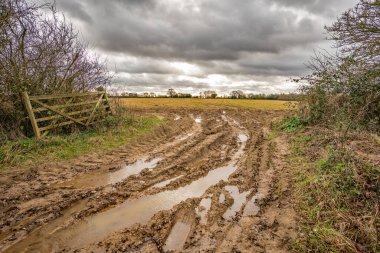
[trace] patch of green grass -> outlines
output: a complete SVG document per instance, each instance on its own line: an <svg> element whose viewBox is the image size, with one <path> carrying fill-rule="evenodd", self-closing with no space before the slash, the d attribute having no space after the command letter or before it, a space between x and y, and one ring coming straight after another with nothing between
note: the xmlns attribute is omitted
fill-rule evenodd
<svg viewBox="0 0 380 253"><path fill-rule="evenodd" d="M291 150L293 154L294 158L298 158L299 159L303 157L301 155L305 154L305 151L304 146L308 144L308 143L312 141L312 137L311 136L303 135L295 135L297 136L293 136L293 140L291 143Z"/></svg>
<svg viewBox="0 0 380 253"><path fill-rule="evenodd" d="M342 147L335 145L332 138L301 131L292 136L291 155L291 163L294 168L295 186L295 200L302 218L300 228L303 235L293 245L294 252L357 252L355 246L365 247L366 252L380 252L380 246L377 242L376 224L380 221L374 208L380 197L379 169L376 165L356 159L353 154ZM317 160L312 157L316 156Z"/></svg>
<svg viewBox="0 0 380 253"><path fill-rule="evenodd" d="M121 146L127 143L132 139L142 136L151 130L156 126L165 122L165 120L157 118L145 118L133 119L125 117L111 117L101 126L92 130L64 135L57 135L47 136L39 140L32 138L27 138L15 141L9 141L0 147L0 171L14 167L34 165L44 161L61 160L73 158L87 153L100 151L103 152L111 150Z"/></svg>
<svg viewBox="0 0 380 253"><path fill-rule="evenodd" d="M334 250L326 239L327 238L331 238L336 237L336 231L329 225L325 225L321 226L317 225L313 227L312 228L309 234L305 235L307 244L306 245L304 241L296 241L294 245L293 246L293 251L296 252L306 252L325 253L327 252L332 253L339 252L335 250Z"/></svg>

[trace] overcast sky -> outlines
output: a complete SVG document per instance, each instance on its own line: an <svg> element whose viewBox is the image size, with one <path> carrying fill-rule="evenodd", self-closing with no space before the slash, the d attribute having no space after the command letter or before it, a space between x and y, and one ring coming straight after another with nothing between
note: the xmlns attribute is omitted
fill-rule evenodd
<svg viewBox="0 0 380 253"><path fill-rule="evenodd" d="M182 92L196 94L200 91L208 89L216 90L220 94L226 94L232 90L239 89L249 93L265 93L292 92L298 87L288 81L290 77L294 77L308 73L305 64L316 49L329 47L323 27L332 23L340 13L353 6L357 1L349 0L135 0L56 0L58 10L71 20L80 33L90 44L93 50L102 57L107 58L109 70L116 73L112 87L117 87L120 91L137 92L149 91L163 93L170 87Z"/></svg>

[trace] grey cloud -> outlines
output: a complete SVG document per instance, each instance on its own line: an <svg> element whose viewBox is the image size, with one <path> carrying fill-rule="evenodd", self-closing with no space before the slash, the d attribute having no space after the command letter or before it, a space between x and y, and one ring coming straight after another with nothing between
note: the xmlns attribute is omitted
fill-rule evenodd
<svg viewBox="0 0 380 253"><path fill-rule="evenodd" d="M277 80L279 76L266 76L268 77L260 76L240 75L230 76L230 79L221 84L215 84L203 82L180 81L176 80L174 75L151 75L148 79L141 74L134 74L127 78L119 77L112 86L113 90L119 92L134 92L153 91L159 94L165 94L168 88L174 88L179 92L189 92L196 96L201 90L206 90L211 89L216 90L219 95L229 94L232 88L242 90L246 93L267 93L295 91L294 87L285 86L282 84L282 80ZM250 81L254 79L259 81L250 83ZM143 85L144 89L141 88Z"/></svg>
<svg viewBox="0 0 380 253"><path fill-rule="evenodd" d="M109 59L111 70L116 71L115 87L122 87L123 83L132 88L164 90L170 87L192 90L214 88L223 91L235 86L234 82L243 82L241 89L246 85L247 90L294 90L293 86L285 85L283 80L291 76L304 75L307 71L304 64L313 53L313 49L325 44L323 26L332 22L341 12L355 5L355 0L242 0L238 1L224 0L195 0L189 1L171 0L57 0L58 9L72 18L73 22L80 21L80 32L101 55ZM222 75L229 81L213 86L208 76L213 74ZM184 69L174 66L177 61L190 64L200 70L189 73ZM248 80L259 80L262 76L265 80L265 88ZM181 80L180 76L187 76L188 80ZM281 78L283 87L278 82Z"/></svg>
<svg viewBox="0 0 380 253"><path fill-rule="evenodd" d="M83 4L82 1L70 0L72 1L64 1L60 2L59 7L62 8L63 11L68 11L73 18L76 18L89 23L93 23L91 22L93 21L90 15L86 12L86 8Z"/></svg>
<svg viewBox="0 0 380 253"><path fill-rule="evenodd" d="M308 11L311 13L321 14L331 18L335 17L340 13L344 11L349 7L353 7L359 1L355 0L343 0L339 1L323 0L268 0L268 2L275 3L281 6L293 7L294 8L300 8Z"/></svg>
<svg viewBox="0 0 380 253"><path fill-rule="evenodd" d="M203 82L199 83L195 83L190 81L181 81L175 80L174 75L164 74L152 74L147 77L143 74L133 74L127 78L121 76L117 77L112 87L117 87L117 91L118 90L122 92L140 92L144 91L140 87L145 86L144 92L145 91L153 90L160 93L164 93L170 88L174 88L179 91L185 90L189 87L192 87L194 95L197 90L208 89L212 88L211 85Z"/></svg>
<svg viewBox="0 0 380 253"><path fill-rule="evenodd" d="M155 8L145 8L140 6L153 5L149 0L137 5L135 1L88 1L84 1L89 10L96 18L93 25L83 33L92 41L96 41L97 45L105 51L122 52L140 56L158 57L191 60L231 60L238 59L240 52L269 52L276 53L287 49L295 45L306 44L311 44L323 39L321 35L322 25L318 23L305 20L297 24L294 14L284 11L267 12L269 6L260 1L242 1L238 3L231 1L223 0L202 2L198 0L198 5L190 5L184 4L183 8L174 8L166 5L164 1L159 1L155 4ZM73 5L72 14L77 15L77 10ZM69 11L67 2L65 1L65 10Z"/></svg>

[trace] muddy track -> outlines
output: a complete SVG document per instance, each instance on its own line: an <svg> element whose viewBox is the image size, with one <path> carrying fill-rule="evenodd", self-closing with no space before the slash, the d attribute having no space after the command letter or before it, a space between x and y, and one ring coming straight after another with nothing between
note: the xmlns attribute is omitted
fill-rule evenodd
<svg viewBox="0 0 380 253"><path fill-rule="evenodd" d="M47 164L25 171L11 172L4 176L13 184L1 183L1 227L0 252L67 252L112 251L149 252L287 252L290 240L296 236L294 229L296 220L289 193L291 185L287 173L287 143L280 137L271 140L268 136L271 119L281 116L281 112L230 110L212 110L208 111L157 111L145 112L170 119L170 123L159 127L146 137L106 154L93 154L64 162Z"/></svg>

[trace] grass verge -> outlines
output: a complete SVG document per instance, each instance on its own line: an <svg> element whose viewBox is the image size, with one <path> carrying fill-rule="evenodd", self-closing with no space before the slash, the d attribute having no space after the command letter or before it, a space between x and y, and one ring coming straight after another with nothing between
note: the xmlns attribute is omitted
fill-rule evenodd
<svg viewBox="0 0 380 253"><path fill-rule="evenodd" d="M40 140L32 138L27 138L15 141L8 141L0 147L0 172L14 167L18 167L34 165L44 161L61 160L68 159L96 151L108 151L128 143L132 138L136 138L145 134L151 130L156 126L165 122L165 120L157 118L144 118L110 117L103 125L91 130L83 132L79 132L65 135L48 136Z"/></svg>
<svg viewBox="0 0 380 253"><path fill-rule="evenodd" d="M295 187L295 200L302 219L300 226L302 233L301 237L294 243L294 252L380 252L379 238L380 234L380 170L379 165L373 164L359 157L345 145L332 138L333 134L330 130L310 129L301 129L291 136L291 163L294 167Z"/></svg>

